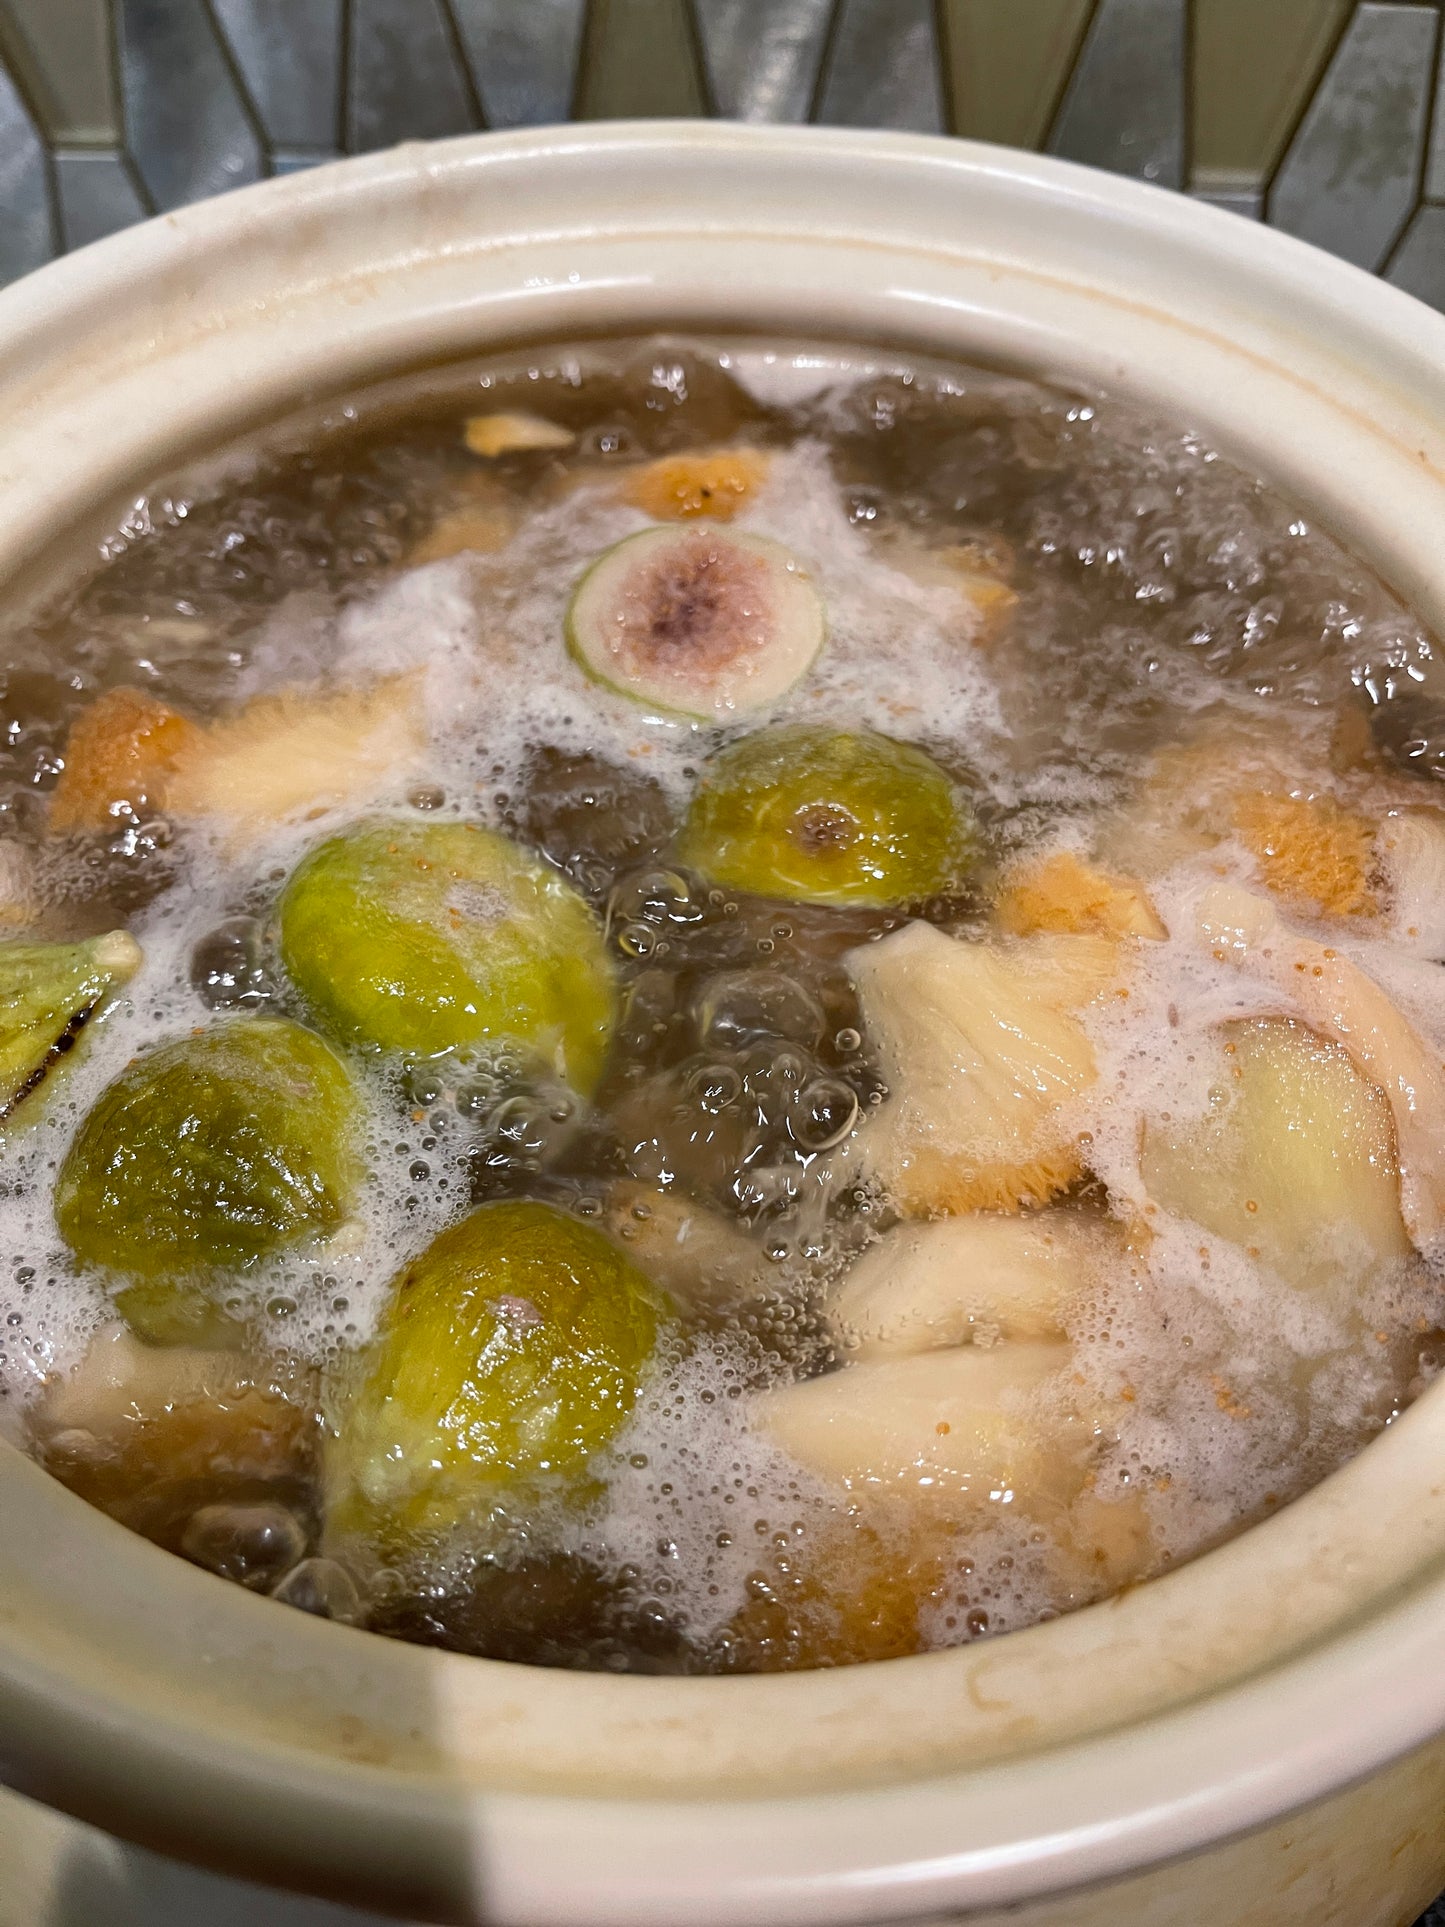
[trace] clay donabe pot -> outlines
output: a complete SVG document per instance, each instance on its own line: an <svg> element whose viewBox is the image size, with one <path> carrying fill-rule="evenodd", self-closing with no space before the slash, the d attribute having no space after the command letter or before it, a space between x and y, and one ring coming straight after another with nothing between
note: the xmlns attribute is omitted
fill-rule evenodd
<svg viewBox="0 0 1445 1927"><path fill-rule="evenodd" d="M13 1449L0 1448L0 1755L12 1784L70 1812L184 1858L430 1920L662 1927L955 1918L1020 1927L1229 1927L1324 1920L1379 1927L1408 1922L1445 1879L1445 1385L1438 1385L1345 1469L1275 1518L1164 1579L1036 1629L927 1656L812 1674L684 1680L557 1673L413 1648L286 1610L169 1557L88 1508ZM970 143L861 132L648 122L418 144L263 185L150 222L49 267L0 295L0 567L18 588L55 543L184 458L348 385L526 340L697 326L874 342L1008 365L1148 398L1275 483L1370 560L1429 625L1445 628L1445 321L1386 285L1276 232L1115 177Z"/></svg>

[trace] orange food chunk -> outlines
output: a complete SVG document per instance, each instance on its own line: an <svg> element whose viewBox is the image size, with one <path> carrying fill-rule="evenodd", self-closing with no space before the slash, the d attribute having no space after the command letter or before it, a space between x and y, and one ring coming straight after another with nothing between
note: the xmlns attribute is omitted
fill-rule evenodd
<svg viewBox="0 0 1445 1927"><path fill-rule="evenodd" d="M681 521L704 518L728 522L760 488L767 474L767 458L757 450L739 448L661 458L632 471L624 478L624 493L630 502L655 519Z"/></svg>
<svg viewBox="0 0 1445 1927"><path fill-rule="evenodd" d="M514 453L554 450L571 446L575 439L574 433L560 425L528 412L497 412L468 418L464 430L464 443L471 452L485 458L494 458Z"/></svg>
<svg viewBox="0 0 1445 1927"><path fill-rule="evenodd" d="M923 1650L927 1642L924 1612L950 1594L964 1550L951 1523L916 1516L910 1521L871 1522L840 1516L810 1526L790 1548L770 1550L749 1579L750 1600L731 1620L722 1639L727 1670L776 1672L854 1664L906 1656Z"/></svg>
<svg viewBox="0 0 1445 1927"><path fill-rule="evenodd" d="M505 548L515 534L518 520L517 501L490 476L468 475L449 500L440 506L437 519L408 556L408 566L419 566L465 554L494 554Z"/></svg>
<svg viewBox="0 0 1445 1927"><path fill-rule="evenodd" d="M104 828L128 811L138 817L166 808L167 785L180 760L198 743L201 733L196 724L165 704L133 688L121 687L102 695L82 712L70 729L62 772L51 799L49 829L57 833Z"/></svg>
<svg viewBox="0 0 1445 1927"><path fill-rule="evenodd" d="M1233 807L1234 829L1257 862L1263 882L1280 896L1304 903L1326 915L1343 917L1373 914L1379 906L1369 881L1373 858L1373 829L1369 822L1325 796L1303 796L1286 792L1252 791L1236 797Z"/></svg>
<svg viewBox="0 0 1445 1927"><path fill-rule="evenodd" d="M968 615L968 640L984 649L998 642L1019 599L1008 578L1013 558L1006 544L969 541L926 549L905 541L885 551L888 561L926 590L945 590L959 599Z"/></svg>
<svg viewBox="0 0 1445 1927"><path fill-rule="evenodd" d="M1015 875L998 900L995 913L1002 929L1016 937L1047 933L1095 935L1116 938L1135 936L1161 941L1168 934L1147 894L1138 883L1096 866L1070 852L1060 852L1031 865Z"/></svg>

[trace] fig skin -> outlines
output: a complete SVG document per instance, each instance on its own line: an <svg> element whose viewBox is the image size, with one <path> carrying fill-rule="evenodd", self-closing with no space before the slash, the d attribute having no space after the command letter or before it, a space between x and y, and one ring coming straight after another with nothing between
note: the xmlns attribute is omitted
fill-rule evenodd
<svg viewBox="0 0 1445 1927"><path fill-rule="evenodd" d="M602 932L588 905L562 876L501 835L469 822L382 822L351 829L315 848L290 877L280 901L281 954L288 972L324 1029L347 1044L424 1058L507 1038L528 1047L585 1095L600 1079L616 1015L616 992Z"/></svg>
<svg viewBox="0 0 1445 1927"><path fill-rule="evenodd" d="M671 1306L669 1300L601 1231L539 1201L503 1201L482 1206L444 1232L399 1274L374 1346L350 1365L351 1385L331 1388L332 1441L327 1452L328 1532L384 1544L439 1530L536 1482L574 1474L622 1428Z"/></svg>
<svg viewBox="0 0 1445 1927"><path fill-rule="evenodd" d="M209 1303L201 1281L207 1273L239 1270L305 1237L331 1231L350 1214L363 1173L355 1142L360 1102L346 1067L322 1039L287 1019L235 1018L137 1057L107 1088L83 1122L62 1166L54 1197L60 1235L81 1262L123 1273L139 1284L120 1294L119 1308L139 1334L165 1344L193 1337Z"/></svg>
<svg viewBox="0 0 1445 1927"><path fill-rule="evenodd" d="M141 949L126 932L116 931L78 943L34 944L22 941L0 942L0 1124L37 1091L71 1050L85 1024L108 995L129 980L141 963Z"/></svg>
<svg viewBox="0 0 1445 1927"><path fill-rule="evenodd" d="M951 778L924 751L875 733L796 725L753 733L725 749L708 764L686 818L679 846L679 859L722 887L771 898L845 906L884 907L923 899L956 888L976 859L980 842L973 813Z"/></svg>

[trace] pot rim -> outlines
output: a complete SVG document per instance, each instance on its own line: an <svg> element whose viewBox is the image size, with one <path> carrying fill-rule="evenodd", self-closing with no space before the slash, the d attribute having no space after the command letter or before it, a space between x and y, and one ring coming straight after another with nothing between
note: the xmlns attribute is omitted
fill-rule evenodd
<svg viewBox="0 0 1445 1927"><path fill-rule="evenodd" d="M412 1648L286 1614L147 1545L81 1504L12 1450L0 1454L8 1529L0 1550L0 1726L17 1784L102 1825L197 1860L440 1917L562 1922L859 1920L1007 1903L1104 1879L1248 1830L1360 1777L1445 1728L1445 1478L1445 1387L1436 1387L1350 1465L1268 1522L1150 1586L995 1643L832 1673L700 1682L551 1674ZM0 566L22 573L51 537L147 473L323 390L494 343L675 323L817 335L818 312L839 316L838 336L1026 363L1181 408L1347 535L1434 627L1445 615L1437 532L1445 506L1445 321L1398 291L1277 232L1122 178L975 143L846 130L652 122L577 126L404 147L253 187L152 221L59 262L0 294L0 349L10 386L0 436Z"/></svg>

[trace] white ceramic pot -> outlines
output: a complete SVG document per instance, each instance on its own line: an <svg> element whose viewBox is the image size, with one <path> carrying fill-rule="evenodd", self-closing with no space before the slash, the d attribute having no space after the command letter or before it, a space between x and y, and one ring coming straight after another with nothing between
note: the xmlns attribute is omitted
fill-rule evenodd
<svg viewBox="0 0 1445 1927"><path fill-rule="evenodd" d="M169 1558L85 1507L15 1452L0 1456L0 1751L20 1788L122 1834L219 1867L439 1920L622 1926L956 1918L1026 1927L1401 1926L1445 1881L1445 1384L1337 1476L1269 1523L1161 1581L1061 1621L964 1650L812 1675L681 1681L551 1673L408 1648L288 1612ZM0 566L16 581L59 539L183 456L311 397L389 372L523 339L696 324L864 339L998 361L1150 396L1277 481L1364 553L1429 623L1445 625L1445 321L1390 288L1277 233L1128 182L1033 156L903 135L660 123L585 127L397 149L166 216L48 268L0 296Z"/></svg>

